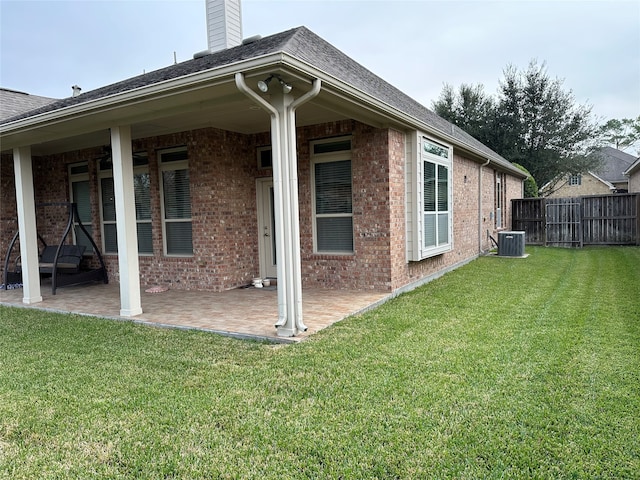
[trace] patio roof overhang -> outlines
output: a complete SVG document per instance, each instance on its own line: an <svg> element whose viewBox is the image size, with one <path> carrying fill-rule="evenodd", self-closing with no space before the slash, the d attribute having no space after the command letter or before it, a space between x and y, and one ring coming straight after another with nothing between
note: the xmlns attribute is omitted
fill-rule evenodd
<svg viewBox="0 0 640 480"><path fill-rule="evenodd" d="M267 131L269 127L269 116L237 88L234 77L237 72L243 72L248 84L253 85L272 73L277 73L292 85L297 98L311 90L313 78L323 78L323 89L317 97L300 108L296 115L297 125L302 126L353 118L374 126L383 126L394 122L399 127L401 122L374 106L365 106L366 102L357 101L357 92L350 92L333 79L284 54L280 53L196 73L16 120L0 125L0 134L3 152L9 152L15 148L30 146L34 156L51 154L110 144L109 129L115 125L130 125L133 139L173 133L201 128L212 127L247 134Z"/></svg>

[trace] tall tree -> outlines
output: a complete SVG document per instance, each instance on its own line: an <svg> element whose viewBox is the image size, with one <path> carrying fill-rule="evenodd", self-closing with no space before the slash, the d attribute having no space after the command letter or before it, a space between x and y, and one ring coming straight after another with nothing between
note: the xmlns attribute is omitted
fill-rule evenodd
<svg viewBox="0 0 640 480"><path fill-rule="evenodd" d="M549 78L544 62L540 65L533 59L525 71L509 65L504 71L498 91L497 99L485 96L481 85L471 87L463 85L457 95L452 87L446 85L439 99L433 105L436 112L464 129L466 123L469 133L509 160L520 164L528 170L539 184L544 184L560 175L583 172L597 167L597 160L587 155L597 139L597 125L591 120L591 106L577 105L571 91L564 90L562 80ZM466 115L471 115L469 120L462 119Z"/></svg>
<svg viewBox="0 0 640 480"><path fill-rule="evenodd" d="M615 148L623 151L633 147L640 139L640 115L635 119L612 119L608 121L601 127L599 132L602 136L603 141Z"/></svg>
<svg viewBox="0 0 640 480"><path fill-rule="evenodd" d="M526 70L520 71L511 65L504 72L504 79L499 86L498 117L509 119L499 125L504 130L503 135L510 143L496 146L530 171L539 184L544 184L560 175L583 172L595 168L598 160L587 155L595 143L597 136L597 125L591 119L591 106L576 105L572 92L563 90L563 81L559 79L550 79L544 63L540 65L533 59Z"/></svg>
<svg viewBox="0 0 640 480"><path fill-rule="evenodd" d="M493 134L493 129L486 124L492 122L495 112L495 107L493 99L484 93L484 87L480 84L474 85L462 84L457 92L451 85L445 84L438 100L433 105L435 113L461 128L471 135L487 145L491 142L490 138Z"/></svg>

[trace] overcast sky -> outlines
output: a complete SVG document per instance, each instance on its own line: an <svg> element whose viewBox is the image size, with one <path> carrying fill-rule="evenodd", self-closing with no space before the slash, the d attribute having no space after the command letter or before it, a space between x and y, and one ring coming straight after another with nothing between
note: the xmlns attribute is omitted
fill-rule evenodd
<svg viewBox="0 0 640 480"><path fill-rule="evenodd" d="M549 76L563 79L565 89L572 91L578 104L590 104L597 119L634 118L640 115L640 0L566 1L454 1L416 0L412 1L242 0L243 36L267 35L304 25L369 69L429 108L447 82L456 87L462 83L483 84L488 94L495 94L505 66L511 64L523 70L533 58L546 63ZM86 91L174 63L174 51L178 62L190 60L194 53L207 49L205 11L205 0L74 0L64 1L0 0L0 86L33 94L58 98L71 96L71 85L77 84Z"/></svg>

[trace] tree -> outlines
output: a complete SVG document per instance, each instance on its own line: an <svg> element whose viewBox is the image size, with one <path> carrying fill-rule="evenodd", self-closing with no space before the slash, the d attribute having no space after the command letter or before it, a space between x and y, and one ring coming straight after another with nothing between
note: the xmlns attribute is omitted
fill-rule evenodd
<svg viewBox="0 0 640 480"><path fill-rule="evenodd" d="M487 145L491 142L490 137L493 131L487 123L492 121L495 111L495 106L492 98L487 96L484 92L484 87L480 84L474 85L462 84L457 93L451 85L445 84L438 100L433 105L435 113L461 128L466 132Z"/></svg>
<svg viewBox="0 0 640 480"><path fill-rule="evenodd" d="M539 195L539 191L538 186L534 178L526 168L521 165L517 163L513 163L513 165L521 170L528 175L524 182L524 198L537 198Z"/></svg>
<svg viewBox="0 0 640 480"><path fill-rule="evenodd" d="M613 146L617 149L623 151L632 147L636 142L640 141L640 115L635 119L611 119L601 126L599 132L604 142Z"/></svg>
<svg viewBox="0 0 640 480"><path fill-rule="evenodd" d="M584 172L596 168L599 160L588 155L596 143L598 127L591 119L591 107L586 105L576 105L572 92L564 90L562 80L549 78L545 64L539 64L533 59L526 70L521 71L510 65L504 71L496 99L484 97L481 84L475 87L462 86L469 91L464 97L462 87L457 95L451 86L446 86L438 101L433 104L435 111L465 130L465 120L460 117L467 115L472 116L466 123L471 129L469 133L504 157L525 167L540 185L562 175Z"/></svg>

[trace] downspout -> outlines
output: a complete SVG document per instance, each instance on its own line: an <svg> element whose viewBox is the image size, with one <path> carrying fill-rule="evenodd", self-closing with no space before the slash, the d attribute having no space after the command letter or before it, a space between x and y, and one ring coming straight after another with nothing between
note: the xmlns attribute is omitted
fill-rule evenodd
<svg viewBox="0 0 640 480"><path fill-rule="evenodd" d="M243 73L237 72L235 75L235 82L238 89L248 96L269 113L271 117L272 139L272 152L274 156L279 154L280 150L280 115L278 110L247 86ZM279 317L276 323L276 327L284 325L287 319L286 290L286 284L287 280L284 274L281 274L281 265L278 268L278 277L279 288L277 289L278 295L278 307ZM281 182L281 163L279 159L274 158L272 163L273 173L275 202L279 205L283 205ZM276 237L277 241L282 241L285 237L281 216L281 212L279 208L274 208L275 217Z"/></svg>
<svg viewBox="0 0 640 480"><path fill-rule="evenodd" d="M289 174L290 188L294 198L298 198L297 152L296 142L295 119L295 112L298 107L310 100L319 94L321 87L321 79L313 79L311 90L293 101L288 108L287 113L289 119L288 123L292 130L292 135L289 136ZM308 327L303 323L302 312L302 287L301 281L292 286L296 304L295 327L302 331L306 331ZM301 251L300 240L299 220L293 223L292 233L293 251ZM301 266L300 257L296 256L293 263L294 273L294 278L301 279ZM292 202L292 218L299 219L299 211L298 202Z"/></svg>
<svg viewBox="0 0 640 480"><path fill-rule="evenodd" d="M307 330L302 318L302 297L300 251L300 240L298 198L298 187L295 122L295 109L319 94L321 87L321 81L314 78L311 90L284 107L283 117L280 111L247 86L243 74L239 72L235 75L236 87L271 114L274 181L274 192L277 196L277 202L281 205L287 204L291 210L282 218L277 218L284 213L275 208L278 243L282 242L280 250L285 256L278 264L278 303L279 317L276 327L286 326L288 317L292 316L295 329L303 331ZM283 146L287 150L283 158L275 158ZM284 119L284 129L289 133L282 131L281 124ZM298 280L290 283L290 278ZM282 188L286 184L288 188Z"/></svg>
<svg viewBox="0 0 640 480"><path fill-rule="evenodd" d="M483 216L482 206L483 186L483 168L489 165L491 159L487 159L485 163L480 165L479 170L479 183L478 206L478 236L479 254L483 254L482 243Z"/></svg>

